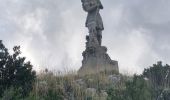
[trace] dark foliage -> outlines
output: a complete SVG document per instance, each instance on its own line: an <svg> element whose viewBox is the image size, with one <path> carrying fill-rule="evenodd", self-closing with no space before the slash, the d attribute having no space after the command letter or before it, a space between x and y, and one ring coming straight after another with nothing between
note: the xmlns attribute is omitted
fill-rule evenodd
<svg viewBox="0 0 170 100"><path fill-rule="evenodd" d="M152 90L149 83L145 80L143 76L140 76L134 75L133 81L131 82L127 82L126 85L126 94L129 99L130 100L153 100L152 97Z"/></svg>
<svg viewBox="0 0 170 100"><path fill-rule="evenodd" d="M108 100L170 100L170 66L166 64L167 65L162 65L162 62L158 62L157 64L153 64L153 66L149 68L145 69L142 75L134 75L133 80L129 81L127 81L124 87L123 89L122 86L118 88L116 87L110 88L108 91Z"/></svg>
<svg viewBox="0 0 170 100"><path fill-rule="evenodd" d="M166 64L167 65L162 65L162 62L161 61L156 64L153 64L153 66L147 69L145 69L143 73L144 77L146 77L150 80L154 87L156 89L164 87L166 85L170 86L170 74L169 76L170 72L169 74L170 68L170 66Z"/></svg>
<svg viewBox="0 0 170 100"><path fill-rule="evenodd" d="M150 87L149 85L142 76L139 76L135 75L132 81L127 81L124 88L120 87L115 87L111 88L107 91L108 95L108 100L152 100L152 96L151 92L152 92Z"/></svg>
<svg viewBox="0 0 170 100"><path fill-rule="evenodd" d="M36 75L35 71L32 70L32 66L33 67L30 62L25 62L26 57L20 57L21 52L20 50L20 46L15 46L13 49L14 52L11 56L8 51L8 50L0 40L0 96L2 96L2 93L7 89L11 87L18 88L20 88L20 94L21 92L23 96L27 95L32 89L34 79L35 81Z"/></svg>
<svg viewBox="0 0 170 100"><path fill-rule="evenodd" d="M167 65L162 65L162 62L160 61L156 64L152 64L154 65L149 68L144 70L143 75L144 77L148 78L148 79L151 84L155 94L156 99L157 97L158 99L161 94L161 92L163 96L160 98L165 98L163 97L168 98L165 96L169 95L169 92L167 91L170 91L170 90L168 90L166 89L169 89L170 85L170 66L166 64ZM170 100L168 99L163 99L166 100Z"/></svg>

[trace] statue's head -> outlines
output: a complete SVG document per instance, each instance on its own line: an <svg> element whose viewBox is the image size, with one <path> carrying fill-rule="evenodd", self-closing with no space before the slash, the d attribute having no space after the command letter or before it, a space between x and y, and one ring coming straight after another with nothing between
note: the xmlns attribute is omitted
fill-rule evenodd
<svg viewBox="0 0 170 100"><path fill-rule="evenodd" d="M98 9L103 9L103 5L101 4L100 0L81 0L83 8L85 11L89 12L90 8L95 7L93 6L100 8Z"/></svg>

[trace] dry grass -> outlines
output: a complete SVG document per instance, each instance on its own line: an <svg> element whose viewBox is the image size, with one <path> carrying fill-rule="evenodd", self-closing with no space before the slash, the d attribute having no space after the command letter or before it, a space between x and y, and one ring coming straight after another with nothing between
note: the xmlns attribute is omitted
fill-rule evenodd
<svg viewBox="0 0 170 100"><path fill-rule="evenodd" d="M103 94L103 91L108 90L106 89L110 87L114 84L112 82L108 80L108 75L116 74L113 72L115 71L106 72L106 71L95 74L83 75L78 75L74 72L69 73L64 75L60 73L55 73L44 71L37 76L37 80L34 86L32 93L36 98L43 97L43 98L47 97L51 95L56 95L60 96L56 100L78 100L106 100L106 95ZM88 88L97 90L96 91L96 93L94 94L87 91ZM121 81L120 83L117 84L121 84ZM50 93L52 94L49 94Z"/></svg>

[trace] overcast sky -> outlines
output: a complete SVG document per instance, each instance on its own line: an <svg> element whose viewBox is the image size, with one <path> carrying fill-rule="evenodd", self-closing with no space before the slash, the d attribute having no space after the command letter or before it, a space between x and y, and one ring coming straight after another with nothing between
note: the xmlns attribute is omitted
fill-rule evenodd
<svg viewBox="0 0 170 100"><path fill-rule="evenodd" d="M80 68L82 59L82 53L85 49L85 37L88 33L86 27L85 29L86 12L83 11L81 4L81 0L0 0L0 40L3 40L4 44L11 50L14 45L20 45L23 55L27 57L34 65L36 70L40 70L45 68L49 68L51 70L62 70L69 69L76 70ZM150 66L160 60L166 63L170 63L170 0L101 0L102 4L103 2L104 9L100 11L102 16L105 29L103 32L103 42L102 44L108 48L108 52L112 59L119 61L120 72L133 74L134 73L141 73L143 69Z"/></svg>

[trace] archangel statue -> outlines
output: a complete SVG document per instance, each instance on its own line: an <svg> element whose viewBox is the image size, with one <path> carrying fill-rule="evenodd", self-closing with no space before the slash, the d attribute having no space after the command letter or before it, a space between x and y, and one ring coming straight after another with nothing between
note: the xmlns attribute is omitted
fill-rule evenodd
<svg viewBox="0 0 170 100"><path fill-rule="evenodd" d="M100 45L101 47L102 37L102 31L104 30L103 23L102 19L99 12L101 8L102 9L103 9L103 5L101 4L100 0L81 0L82 2L83 9L87 12L88 12L88 15L86 20L86 24L85 24L89 31L89 36L86 37L88 38L86 38L88 42L88 44L86 45L91 46L95 46L93 47Z"/></svg>
<svg viewBox="0 0 170 100"><path fill-rule="evenodd" d="M88 13L85 26L88 28L89 33L86 37L86 48L84 52L83 50L82 57L83 55L82 65L78 72L80 74L86 74L97 73L101 71L109 71L114 70L115 72L119 72L118 63L117 61L111 59L107 53L107 47L103 46L102 45L102 32L104 29L103 22L101 16L99 12L102 8L103 10L103 5L102 5L100 0L81 0L84 11L85 11Z"/></svg>

